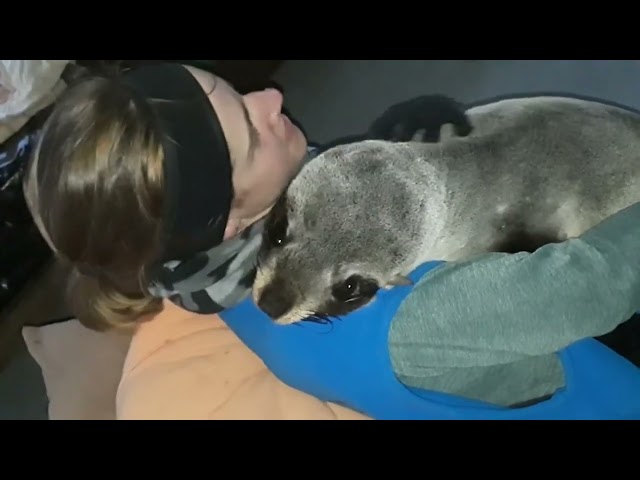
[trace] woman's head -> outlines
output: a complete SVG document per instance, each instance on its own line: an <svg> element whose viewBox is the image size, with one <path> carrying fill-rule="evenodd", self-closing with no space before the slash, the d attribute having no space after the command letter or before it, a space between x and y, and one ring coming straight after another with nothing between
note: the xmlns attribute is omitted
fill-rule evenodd
<svg viewBox="0 0 640 480"><path fill-rule="evenodd" d="M233 173L233 186L235 194L229 219L227 237L236 235L240 230L265 214L273 205L293 176L298 172L305 154L307 144L304 135L282 112L283 98L279 91L271 89L241 95L222 79L201 70L188 68L205 91L211 91L209 98L221 123L229 148Z"/></svg>
<svg viewBox="0 0 640 480"><path fill-rule="evenodd" d="M78 273L72 298L79 317L90 325L134 323L141 314L157 310L161 303L147 294L145 273L150 265L162 255L165 247L167 194L166 139L153 105L164 99L140 99L121 78L93 77L71 86L60 98L45 126L36 153L26 177L25 192L36 222L54 251L75 266ZM268 210L300 166L306 145L303 135L280 114L282 100L278 91L266 91L240 96L224 81L200 70L189 69L214 108L226 140L231 166L233 199L227 217L226 238L233 236Z"/></svg>

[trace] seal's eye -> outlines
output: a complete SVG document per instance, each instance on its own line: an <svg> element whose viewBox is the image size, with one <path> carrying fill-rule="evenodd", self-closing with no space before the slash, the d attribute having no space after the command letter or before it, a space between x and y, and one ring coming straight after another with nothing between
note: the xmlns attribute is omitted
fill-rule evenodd
<svg viewBox="0 0 640 480"><path fill-rule="evenodd" d="M271 247L280 247L284 245L286 238L287 229L286 218L285 221L274 222L266 232L268 241Z"/></svg>
<svg viewBox="0 0 640 480"><path fill-rule="evenodd" d="M371 298L379 288L376 282L358 275L353 275L338 283L332 286L332 294L335 299L341 302L350 302L364 298Z"/></svg>

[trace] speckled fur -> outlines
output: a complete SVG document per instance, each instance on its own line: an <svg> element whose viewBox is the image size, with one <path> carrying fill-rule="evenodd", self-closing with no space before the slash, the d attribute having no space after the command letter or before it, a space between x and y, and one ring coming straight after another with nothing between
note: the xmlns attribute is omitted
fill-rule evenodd
<svg viewBox="0 0 640 480"><path fill-rule="evenodd" d="M610 214L640 200L640 116L615 107L589 101L555 97L503 100L467 111L474 128L471 136L447 138L438 143L368 141L332 148L308 164L288 188L280 202L280 215L287 225L283 244L264 243L253 298L263 302L274 292L288 307L272 318L278 323L293 323L308 316L355 309L370 299L337 308L330 288L354 273L373 280L380 287L388 286L426 260L457 260L499 248L512 234L526 232L557 240L577 236Z"/></svg>

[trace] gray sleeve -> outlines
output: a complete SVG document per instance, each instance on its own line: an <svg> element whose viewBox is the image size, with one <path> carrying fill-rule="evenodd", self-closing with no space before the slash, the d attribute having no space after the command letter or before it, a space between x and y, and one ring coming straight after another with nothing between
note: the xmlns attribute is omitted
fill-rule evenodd
<svg viewBox="0 0 640 480"><path fill-rule="evenodd" d="M445 370L515 363L529 357L556 352L579 339L597 336L610 332L640 309L640 203L611 217L579 238L544 247L532 254L489 254L474 260L440 267L421 280L400 307L392 323L389 340L391 355L401 375L441 375Z"/></svg>

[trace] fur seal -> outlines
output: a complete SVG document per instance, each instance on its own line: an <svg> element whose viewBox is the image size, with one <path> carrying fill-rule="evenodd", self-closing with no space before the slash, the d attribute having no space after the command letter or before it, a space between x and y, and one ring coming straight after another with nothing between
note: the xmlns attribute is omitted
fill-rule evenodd
<svg viewBox="0 0 640 480"><path fill-rule="evenodd" d="M567 97L538 96L498 100L466 111L474 130L466 137L452 136L435 143L368 140L331 148L306 165L288 187L267 217L252 296L258 307L279 324L288 324L307 319L323 319L344 315L370 302L380 288L406 283L406 274L428 260L456 261L491 251L532 251L546 243L561 241L578 235L618 211L640 200L640 115L634 111L596 101Z"/></svg>

